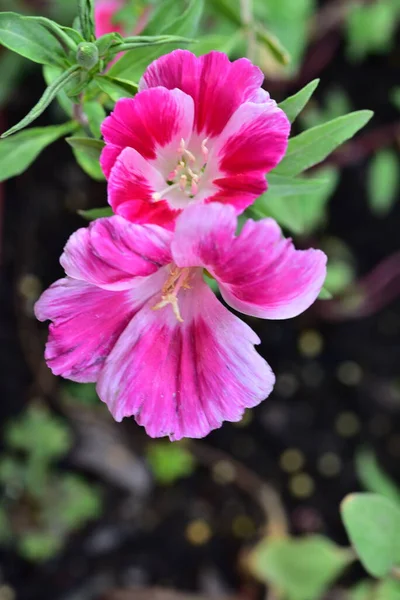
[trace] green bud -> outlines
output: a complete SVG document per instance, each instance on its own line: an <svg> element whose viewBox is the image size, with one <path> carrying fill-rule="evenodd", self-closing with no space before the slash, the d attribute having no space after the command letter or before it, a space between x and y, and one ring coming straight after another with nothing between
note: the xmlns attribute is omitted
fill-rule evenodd
<svg viewBox="0 0 400 600"><path fill-rule="evenodd" d="M79 65L85 69L88 70L92 69L99 61L99 53L98 49L94 43L82 42L78 46L76 58Z"/></svg>

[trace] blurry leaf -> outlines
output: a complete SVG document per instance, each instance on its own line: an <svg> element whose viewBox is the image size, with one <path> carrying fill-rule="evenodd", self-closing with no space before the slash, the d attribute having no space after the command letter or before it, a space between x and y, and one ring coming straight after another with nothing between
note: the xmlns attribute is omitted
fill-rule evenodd
<svg viewBox="0 0 400 600"><path fill-rule="evenodd" d="M362 581L362 582L354 586L350 589L348 593L347 600L377 600L373 594L374 588L374 584L370 581Z"/></svg>
<svg viewBox="0 0 400 600"><path fill-rule="evenodd" d="M388 150L380 150L373 158L370 164L368 175L368 192L370 208L374 215L379 216L385 216L389 213L397 199L400 181L399 171L400 165L397 155L394 151Z"/></svg>
<svg viewBox="0 0 400 600"><path fill-rule="evenodd" d="M318 600L353 559L351 552L347 549L341 548L328 539L317 535L297 539L293 538L266 538L259 543L252 552L250 556L249 566L252 573L259 579L275 588L289 600Z"/></svg>
<svg viewBox="0 0 400 600"><path fill-rule="evenodd" d="M264 45L269 52L278 63L285 66L290 63L290 56L285 47L281 43L278 38L269 31L262 26L256 23L254 27L255 27L256 37L259 42Z"/></svg>
<svg viewBox="0 0 400 600"><path fill-rule="evenodd" d="M79 136L67 138L65 139L71 147L74 155L78 163L85 172L96 181L105 181L105 177L102 171L99 160L102 149L104 146L104 142L90 138Z"/></svg>
<svg viewBox="0 0 400 600"><path fill-rule="evenodd" d="M35 532L24 532L18 542L19 552L26 559L35 562L40 562L48 560L56 556L61 549L63 544L63 539L55 532L46 532L39 531Z"/></svg>
<svg viewBox="0 0 400 600"><path fill-rule="evenodd" d="M96 385L93 383L78 383L66 380L64 380L62 386L69 398L76 400L83 405L87 405L91 406L99 404L99 399L96 390Z"/></svg>
<svg viewBox="0 0 400 600"><path fill-rule="evenodd" d="M231 35L214 33L216 34L208 34L202 35L197 42L193 46L192 50L197 57L215 50L221 52L223 52L228 55L234 50L240 38L240 33Z"/></svg>
<svg viewBox="0 0 400 600"><path fill-rule="evenodd" d="M390 97L392 102L396 107L399 111L400 109L400 87L396 87L391 90Z"/></svg>
<svg viewBox="0 0 400 600"><path fill-rule="evenodd" d="M400 509L389 499L381 495L366 493L358 493L347 496L341 504L341 514L347 533L356 552L365 569L375 577L383 577L389 573L393 566L400 563Z"/></svg>
<svg viewBox="0 0 400 600"><path fill-rule="evenodd" d="M62 68L57 67L48 65L44 65L43 70L43 76L48 87L57 79L61 76L64 71ZM73 117L73 103L71 99L67 96L65 89L62 89L58 92L56 97L60 105L69 117Z"/></svg>
<svg viewBox="0 0 400 600"><path fill-rule="evenodd" d="M0 15L0 43L11 50L35 62L42 64L57 65L62 67L67 65L66 56L63 46L59 39L43 23L50 22L58 32L61 28L55 23L43 18L22 16L16 13L10 12L2 12ZM64 34L61 29L61 37Z"/></svg>
<svg viewBox="0 0 400 600"><path fill-rule="evenodd" d="M400 600L400 581L393 579L386 579L378 584L374 594L371 600Z"/></svg>
<svg viewBox="0 0 400 600"><path fill-rule="evenodd" d="M189 450L185 447L184 443L154 442L147 448L147 459L153 472L154 476L158 483L163 484L170 484L181 478L192 474L194 470L194 460L192 455Z"/></svg>
<svg viewBox="0 0 400 600"><path fill-rule="evenodd" d="M1 51L0 60L0 70L1 74L0 85L0 107L3 107L9 100L13 92L17 87L20 79L24 74L26 62L24 60L21 56L10 51Z"/></svg>
<svg viewBox="0 0 400 600"><path fill-rule="evenodd" d="M326 205L337 184L338 176L335 169L328 168L321 171L316 178L293 178L272 174L268 175L269 188L266 193L259 197L254 204L248 211L260 218L271 216L283 227L294 233L304 235L312 232L324 221Z"/></svg>
<svg viewBox="0 0 400 600"><path fill-rule="evenodd" d="M149 28L158 28L157 34L183 36L192 37L196 32L203 10L204 0L189 0L186 8L178 17L171 21L166 16L168 7L176 5L177 0L163 0L163 13L154 14L149 26L142 31L143 35L149 35ZM149 47L135 50L134 52L127 53L112 66L108 73L109 76L121 78L134 82L138 82L146 67L154 60L166 52L172 51L176 46L170 44L166 46Z"/></svg>
<svg viewBox="0 0 400 600"><path fill-rule="evenodd" d="M0 504L0 544L3 545L12 540L12 531L8 514L6 508Z"/></svg>
<svg viewBox="0 0 400 600"><path fill-rule="evenodd" d="M120 79L110 77L105 75L95 77L95 80L100 89L109 96L115 102L122 98L133 97L137 91L138 87L130 82L125 81Z"/></svg>
<svg viewBox="0 0 400 600"><path fill-rule="evenodd" d="M98 49L100 58L105 57L110 49L114 44L121 43L123 40L122 36L116 32L112 32L107 34L106 34L96 40L96 45Z"/></svg>
<svg viewBox="0 0 400 600"><path fill-rule="evenodd" d="M70 530L77 529L82 526L88 521L100 517L102 510L102 504L101 495L96 487L90 485L82 478L73 474L65 474L60 479L60 505L56 507L56 518L60 520Z"/></svg>
<svg viewBox="0 0 400 600"><path fill-rule="evenodd" d="M361 4L353 3L350 7L346 21L347 45L347 53L350 60L358 61L364 58L367 53L374 52L385 52L389 51L393 43L397 25L400 14L400 7L392 0L378 0L380 1L368 4Z"/></svg>
<svg viewBox="0 0 400 600"><path fill-rule="evenodd" d="M86 210L79 210L78 212L80 216L81 216L88 221L91 221L100 218L109 217L114 215L114 214L111 207L103 207L105 208L101 208Z"/></svg>
<svg viewBox="0 0 400 600"><path fill-rule="evenodd" d="M89 127L91 132L95 138L101 138L101 125L106 117L106 113L104 107L97 101L86 101L83 105L83 110L87 118L89 123Z"/></svg>
<svg viewBox="0 0 400 600"><path fill-rule="evenodd" d="M77 73L80 69L80 66L75 65L61 74L45 91L38 103L34 107L21 121L1 135L1 139L7 137L25 127L40 116L59 92Z"/></svg>
<svg viewBox="0 0 400 600"><path fill-rule="evenodd" d="M333 298L333 294L329 291L327 287L324 286L319 293L318 298L320 300L329 300Z"/></svg>
<svg viewBox="0 0 400 600"><path fill-rule="evenodd" d="M29 455L35 455L45 462L56 461L67 453L71 446L72 442L70 431L60 418L52 415L44 406L30 405L22 415L8 426L5 432L5 442L8 447L20 451L24 451Z"/></svg>
<svg viewBox="0 0 400 600"><path fill-rule="evenodd" d="M369 450L363 449L356 454L356 460L355 462L357 474L364 488L368 491L383 495L391 500L400 507L400 489L381 468L373 452Z"/></svg>
<svg viewBox="0 0 400 600"><path fill-rule="evenodd" d="M0 139L0 161L1 165L0 176L0 181L4 181L10 178L20 174L26 170L42 151L46 147L61 137L71 132L76 128L76 124L72 122L68 122L61 125L28 129L18 133L14 136L7 139Z"/></svg>
<svg viewBox="0 0 400 600"><path fill-rule="evenodd" d="M230 21L235 25L239 27L242 27L241 17L239 8L238 3L232 3L231 0L213 0L212 5L212 9Z"/></svg>
<svg viewBox="0 0 400 600"><path fill-rule="evenodd" d="M78 0L78 11L80 26L83 36L85 40L91 42L94 38L95 29L94 20L94 0Z"/></svg>
<svg viewBox="0 0 400 600"><path fill-rule="evenodd" d="M306 105L310 99L318 85L320 81L319 79L315 79L308 84L293 96L289 97L279 104L279 108L281 108L286 114L290 122L293 123L297 117Z"/></svg>
<svg viewBox="0 0 400 600"><path fill-rule="evenodd" d="M333 258L328 260L327 270L327 274L325 282L326 287L330 290L331 294L335 295L342 294L354 280L355 276L355 272L353 267L350 263L343 260Z"/></svg>
<svg viewBox="0 0 400 600"><path fill-rule="evenodd" d="M11 455L7 454L3 454L0 458L0 482L4 488L4 492L1 496L6 496L15 499L19 497L23 491L26 477L26 466L22 460Z"/></svg>
<svg viewBox="0 0 400 600"><path fill-rule="evenodd" d="M344 142L354 136L373 116L373 112L368 110L360 110L338 118L308 130L290 139L287 152L280 164L274 169L273 173L294 176L321 162L334 150Z"/></svg>

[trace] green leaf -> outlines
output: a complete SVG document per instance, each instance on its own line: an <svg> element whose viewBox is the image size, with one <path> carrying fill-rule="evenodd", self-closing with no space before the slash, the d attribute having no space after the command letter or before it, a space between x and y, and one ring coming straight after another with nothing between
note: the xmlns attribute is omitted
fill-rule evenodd
<svg viewBox="0 0 400 600"><path fill-rule="evenodd" d="M371 598L365 598L365 600L399 600L400 596L400 581L393 579L387 579L384 580L378 584L374 594Z"/></svg>
<svg viewBox="0 0 400 600"><path fill-rule="evenodd" d="M104 147L104 141L94 139L81 136L76 136L65 139L72 148L75 157L78 163L85 172L87 174L96 181L104 181L105 177L101 169L99 160L101 152ZM80 215L85 212L91 212L89 211L80 211Z"/></svg>
<svg viewBox="0 0 400 600"><path fill-rule="evenodd" d="M104 75L95 77L95 80L100 89L105 93L115 102L122 98L133 97L138 90L138 86L128 81Z"/></svg>
<svg viewBox="0 0 400 600"><path fill-rule="evenodd" d="M271 216L284 228L298 235L305 235L314 231L323 222L327 203L335 188L338 180L336 169L328 168L322 171L314 178L295 178L272 174L268 175L269 188L266 193L259 197L253 205L249 208L249 212L259 218Z"/></svg>
<svg viewBox="0 0 400 600"><path fill-rule="evenodd" d="M333 294L324 286L321 290L318 296L318 299L321 300L329 300L333 298Z"/></svg>
<svg viewBox="0 0 400 600"><path fill-rule="evenodd" d="M395 107L399 110L400 110L400 87L396 87L392 89L390 93L390 97L391 101Z"/></svg>
<svg viewBox="0 0 400 600"><path fill-rule="evenodd" d="M90 42L95 40L95 36L94 13L94 0L78 0L78 13L81 31L85 40Z"/></svg>
<svg viewBox="0 0 400 600"><path fill-rule="evenodd" d="M91 138L76 135L65 139L69 145L77 150L84 152L99 162L101 153L105 145L103 141Z"/></svg>
<svg viewBox="0 0 400 600"><path fill-rule="evenodd" d="M257 40L264 46L278 63L285 66L289 64L290 60L290 56L285 47L284 47L276 36L262 26L256 23L254 27L255 27L255 31Z"/></svg>
<svg viewBox="0 0 400 600"><path fill-rule="evenodd" d="M347 261L334 257L329 257L327 269L327 274L325 284L333 295L338 295L345 291L355 278L355 272L353 266Z"/></svg>
<svg viewBox="0 0 400 600"><path fill-rule="evenodd" d="M197 57L215 50L229 55L234 50L241 38L241 31L238 35L219 34L217 33L202 35L193 47L192 50Z"/></svg>
<svg viewBox="0 0 400 600"><path fill-rule="evenodd" d="M372 213L377 216L382 217L387 215L393 207L397 199L400 181L399 171L400 167L399 161L396 153L391 150L382 150L375 155L370 164L368 175L368 188L369 205Z"/></svg>
<svg viewBox="0 0 400 600"><path fill-rule="evenodd" d="M347 43L347 53L350 60L356 61L360 61L369 53L384 53L389 52L393 44L396 28L400 14L400 8L398 4L392 0L381 0L367 5L361 4L351 4L347 13L346 25Z"/></svg>
<svg viewBox="0 0 400 600"><path fill-rule="evenodd" d="M373 112L368 110L362 110L351 113L310 129L290 139L287 152L285 156L273 173L294 176L321 162L334 150L344 142L354 136L356 132L366 125L373 115Z"/></svg>
<svg viewBox="0 0 400 600"><path fill-rule="evenodd" d="M86 174L90 177L96 181L100 182L105 181L105 177L103 173L99 163L88 153L84 151L78 150L76 148L72 148L73 153L75 158L79 165Z"/></svg>
<svg viewBox="0 0 400 600"><path fill-rule="evenodd" d="M101 496L97 488L88 484L83 478L73 474L65 474L60 480L60 502L56 509L56 518L62 522L70 531L81 527L89 521L100 516L102 509L102 501Z"/></svg>
<svg viewBox="0 0 400 600"><path fill-rule="evenodd" d="M0 108L2 108L8 101L13 92L18 86L20 81L24 74L27 64L21 56L10 51L6 50L1 52L0 59L0 71L1 75L0 84Z"/></svg>
<svg viewBox="0 0 400 600"><path fill-rule="evenodd" d="M193 473L194 467L194 460L192 455L187 448L184 442L179 443L175 442L174 443L161 441L163 442L154 442L148 447L147 454L147 458L156 480L161 484L167 485L173 483L177 480Z"/></svg>
<svg viewBox="0 0 400 600"><path fill-rule="evenodd" d="M63 69L56 66L44 65L43 70L43 77L48 87L56 80L61 76L64 71ZM66 93L65 89L61 89L56 96L57 100L62 108L69 117L73 117L73 103Z"/></svg>
<svg viewBox="0 0 400 600"><path fill-rule="evenodd" d="M66 66L67 62L66 51L61 40L69 39L70 44L73 44L72 40L68 37L56 23L40 17L30 17L22 16L16 13L8 12L0 13L0 43L11 50L37 63L62 66ZM51 23L50 29L46 23ZM58 35L54 34L58 31Z"/></svg>
<svg viewBox="0 0 400 600"><path fill-rule="evenodd" d="M348 597L346 596L347 600L376 600L376 599L373 593L374 589L374 584L370 581L362 581L362 582L349 589Z"/></svg>
<svg viewBox="0 0 400 600"><path fill-rule="evenodd" d="M275 588L279 594L290 600L319 600L332 583L353 560L352 554L348 549L340 548L328 539L318 535L312 535L300 539L288 538L266 538L257 545L250 555L249 566L253 574L259 579Z"/></svg>
<svg viewBox="0 0 400 600"><path fill-rule="evenodd" d="M307 85L294 95L289 97L279 104L279 108L281 108L286 114L290 122L293 123L297 117L304 108L310 99L317 87L320 81L319 79L316 79L307 84Z"/></svg>
<svg viewBox="0 0 400 600"><path fill-rule="evenodd" d="M39 531L35 532L24 532L18 542L18 549L20 554L25 558L33 562L40 562L48 560L58 554L63 545L63 539L56 532Z"/></svg>
<svg viewBox="0 0 400 600"><path fill-rule="evenodd" d="M113 212L111 207L105 207L101 208L86 210L81 210L77 212L85 219L89 221L92 221L97 219L100 218L113 216Z"/></svg>
<svg viewBox="0 0 400 600"><path fill-rule="evenodd" d="M89 126L91 132L95 138L101 138L101 126L103 122L106 117L106 112L103 106L97 101L86 101L83 106L83 110L88 120Z"/></svg>
<svg viewBox="0 0 400 600"><path fill-rule="evenodd" d="M368 491L383 495L391 500L400 507L400 489L381 468L373 452L364 448L356 454L356 462L355 460L357 474L364 488Z"/></svg>
<svg viewBox="0 0 400 600"><path fill-rule="evenodd" d="M108 72L108 76L120 78L135 82L139 80L145 69L151 62L166 52L181 46L177 45L163 45L155 47L148 47L135 50L134 53L127 53L114 64ZM157 34L183 36L192 37L196 32L203 10L204 0L190 0L185 10L176 18L172 21L166 18L160 24L160 28L157 32ZM176 6L176 0L165 0L163 3L163 10L167 12L168 7ZM147 26L143 32L143 35L148 35L149 31ZM151 26L154 26L154 19Z"/></svg>
<svg viewBox="0 0 400 600"><path fill-rule="evenodd" d="M389 499L381 495L368 493L358 493L347 496L341 504L341 514L347 533L356 552L365 569L374 577L385 577L395 565L400 564L400 509Z"/></svg>
<svg viewBox="0 0 400 600"><path fill-rule="evenodd" d="M4 133L0 137L4 138L24 128L41 115L51 102L63 88L77 73L80 69L80 66L75 65L67 70L48 87L47 88L39 101L34 107L20 122Z"/></svg>
<svg viewBox="0 0 400 600"><path fill-rule="evenodd" d="M46 147L61 137L71 132L76 128L76 124L72 122L64 123L65 124L39 128L34 128L23 131L10 138L0 140L0 162L1 166L0 175L0 181L4 181L10 178L20 174L26 170L42 151Z"/></svg>

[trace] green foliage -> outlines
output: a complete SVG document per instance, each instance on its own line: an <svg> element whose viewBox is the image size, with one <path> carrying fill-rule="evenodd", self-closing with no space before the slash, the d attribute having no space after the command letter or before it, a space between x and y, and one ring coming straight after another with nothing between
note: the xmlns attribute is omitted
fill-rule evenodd
<svg viewBox="0 0 400 600"><path fill-rule="evenodd" d="M49 531L28 531L18 539L17 545L20 554L26 559L33 562L40 562L48 560L57 554L61 550L63 543L62 538Z"/></svg>
<svg viewBox="0 0 400 600"><path fill-rule="evenodd" d="M134 96L138 89L137 85L119 78L115 78L105 75L100 75L95 78L96 83L102 91L108 95L112 101L117 102L119 99Z"/></svg>
<svg viewBox="0 0 400 600"><path fill-rule="evenodd" d="M384 577L390 573L393 567L400 565L400 508L385 496L368 493L358 493L347 496L341 504L341 514L348 536L360 560L367 571L374 577Z"/></svg>
<svg viewBox="0 0 400 600"><path fill-rule="evenodd" d="M396 87L391 90L391 95L390 93L391 100L395 107L399 110L400 110L400 87Z"/></svg>
<svg viewBox="0 0 400 600"><path fill-rule="evenodd" d="M347 47L347 53L350 60L356 61L360 61L369 53L384 53L389 51L393 44L397 26L400 16L400 4L395 0L379 0L378 2L364 3L351 3L346 21Z"/></svg>
<svg viewBox="0 0 400 600"><path fill-rule="evenodd" d="M177 16L169 17L170 14L176 15L176 11L177 0L165 0L154 12L152 17L149 23L143 31L143 35L151 35L151 32L156 30L159 34L191 37L195 34L203 11L203 0L189 0L186 8L182 13ZM128 53L117 61L111 68L107 75L112 77L121 78L131 82L138 82L145 68L154 60L166 52L172 50L178 46L169 44L149 49L148 48L138 49L133 53Z"/></svg>
<svg viewBox="0 0 400 600"><path fill-rule="evenodd" d="M374 594L370 600L399 600L400 596L400 581L392 579L386 579L378 584Z"/></svg>
<svg viewBox="0 0 400 600"><path fill-rule="evenodd" d="M94 13L94 0L78 0L78 15L80 27L84 39L90 42L94 40L95 36Z"/></svg>
<svg viewBox="0 0 400 600"><path fill-rule="evenodd" d="M332 168L326 168L315 177L302 178L298 177L290 177L274 174L268 176L269 187L266 193L259 197L249 211L253 215L259 218L268 216L272 217L284 228L297 235L307 235L316 230L323 222L325 218L326 205L336 186L338 179L337 171Z"/></svg>
<svg viewBox="0 0 400 600"><path fill-rule="evenodd" d="M90 131L95 138L101 138L101 125L107 115L105 110L103 106L97 101L85 101L83 104L83 110L86 117L88 121Z"/></svg>
<svg viewBox="0 0 400 600"><path fill-rule="evenodd" d="M98 218L108 217L113 215L114 214L111 207L103 207L105 208L101 208L86 210L82 210L78 211L81 216L88 221L92 221Z"/></svg>
<svg viewBox="0 0 400 600"><path fill-rule="evenodd" d="M399 173L400 165L397 154L391 150L385 149L378 152L371 161L368 173L368 183L367 187L369 199L369 205L371 210L375 216L382 217L386 216L392 209L397 199L399 190L400 178Z"/></svg>
<svg viewBox="0 0 400 600"><path fill-rule="evenodd" d="M366 110L351 113L310 129L290 139L287 152L280 164L274 169L273 173L284 175L295 176L321 162L334 150L344 142L354 136L356 132L366 125L373 115L372 111Z"/></svg>
<svg viewBox="0 0 400 600"><path fill-rule="evenodd" d="M39 101L27 115L17 124L1 135L1 139L9 136L24 128L41 115L51 102L57 95L76 75L80 69L79 65L74 65L60 75L51 85L47 87L44 93Z"/></svg>
<svg viewBox="0 0 400 600"><path fill-rule="evenodd" d="M26 62L21 56L10 51L3 50L0 55L0 70L1 74L0 85L0 109L4 106L8 100L12 92L17 86L22 76L24 75Z"/></svg>
<svg viewBox="0 0 400 600"><path fill-rule="evenodd" d="M53 65L64 67L68 66L67 51L76 49L75 45L69 36L54 22L42 17L30 17L22 16L16 13L8 12L0 13L0 43L11 50L37 63Z"/></svg>
<svg viewBox="0 0 400 600"><path fill-rule="evenodd" d="M87 405L91 406L99 404L99 399L96 390L96 385L93 383L78 383L66 380L63 383L63 389L67 398L68 399L72 399L78 403L83 405Z"/></svg>
<svg viewBox="0 0 400 600"><path fill-rule="evenodd" d="M85 137L78 132L79 135L67 138L65 139L71 147L75 157L78 163L85 172L92 178L97 181L104 181L105 177L102 171L99 161L100 155L103 148L104 144L101 140ZM94 121L91 127L94 127Z"/></svg>
<svg viewBox="0 0 400 600"><path fill-rule="evenodd" d="M39 128L34 128L23 131L10 138L0 140L0 162L1 166L0 175L0 181L4 181L25 171L45 148L64 135L76 129L76 124L72 122L64 123L65 124Z"/></svg>
<svg viewBox="0 0 400 600"><path fill-rule="evenodd" d="M195 463L192 455L184 443L172 443L163 441L161 442L154 442L148 446L147 453L147 459L157 482L164 485L171 484L179 479L189 475L194 471Z"/></svg>
<svg viewBox="0 0 400 600"><path fill-rule="evenodd" d="M293 96L289 97L278 105L286 114L290 122L293 123L297 117L301 112L304 108L310 99L317 87L320 81L319 79L315 79L308 84Z"/></svg>
<svg viewBox="0 0 400 600"><path fill-rule="evenodd" d="M371 450L363 449L357 453L355 463L358 476L364 488L368 491L383 495L400 507L400 489L381 468L375 456Z"/></svg>
<svg viewBox="0 0 400 600"><path fill-rule="evenodd" d="M257 545L250 555L249 566L252 572L257 578L273 587L283 597L288 600L319 600L333 582L353 560L351 552L337 546L331 541L321 536L313 535L299 539L291 538L265 538Z"/></svg>
<svg viewBox="0 0 400 600"><path fill-rule="evenodd" d="M327 275L325 281L325 286L331 293L334 296L338 295L345 291L353 281L355 276L354 269L350 263L340 259L329 259L328 256Z"/></svg>

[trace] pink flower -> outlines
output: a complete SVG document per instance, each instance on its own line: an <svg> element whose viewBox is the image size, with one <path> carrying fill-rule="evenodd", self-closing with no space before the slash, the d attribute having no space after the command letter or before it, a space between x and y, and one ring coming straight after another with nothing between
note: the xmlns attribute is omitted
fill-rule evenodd
<svg viewBox="0 0 400 600"><path fill-rule="evenodd" d="M206 206L191 206L178 218L175 232L153 225L133 224L118 216L98 220L72 235L61 258L67 277L56 282L42 295L35 307L37 319L52 321L45 357L53 373L80 382L97 382L97 391L117 421L132 414L152 438L169 435L172 441L187 437L202 438L225 421L239 421L245 408L256 406L271 393L275 378L269 366L253 347L261 341L251 329L222 305L203 279L204 269L217 281L223 298L233 308L245 314L270 319L282 319L296 316L310 306L317 296L324 281L326 258L320 250L296 251L290 240L282 239L278 225L270 218L256 222L248 220L239 236L235 236L237 221L233 207L215 203Z"/></svg>
<svg viewBox="0 0 400 600"><path fill-rule="evenodd" d="M286 151L290 125L285 114L261 87L263 76L261 71L245 58L230 62L225 53L213 52L199 58L184 50L177 50L151 63L139 84L139 93L132 99L123 99L116 103L114 112L103 122L102 130L106 144L101 157L102 168L109 181L109 201L115 212L134 222L143 223L154 223L173 228L177 215L191 203L219 202L232 204L238 214L251 204L267 187L265 175L278 164Z"/></svg>
<svg viewBox="0 0 400 600"><path fill-rule="evenodd" d="M120 23L114 22L115 15L124 7L124 0L96 0L95 7L95 23L96 37L100 37L107 34L115 32L119 33L123 35L127 33Z"/></svg>

